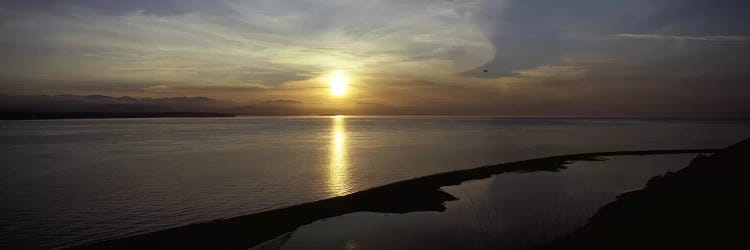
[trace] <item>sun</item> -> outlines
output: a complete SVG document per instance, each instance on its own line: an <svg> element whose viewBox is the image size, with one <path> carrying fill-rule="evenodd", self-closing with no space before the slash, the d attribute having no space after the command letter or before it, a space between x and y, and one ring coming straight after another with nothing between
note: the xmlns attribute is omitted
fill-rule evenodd
<svg viewBox="0 0 750 250"><path fill-rule="evenodd" d="M329 80L330 87L332 95L339 96L343 95L347 92L347 88L348 80L345 75L341 71L337 70L335 70L331 76Z"/></svg>

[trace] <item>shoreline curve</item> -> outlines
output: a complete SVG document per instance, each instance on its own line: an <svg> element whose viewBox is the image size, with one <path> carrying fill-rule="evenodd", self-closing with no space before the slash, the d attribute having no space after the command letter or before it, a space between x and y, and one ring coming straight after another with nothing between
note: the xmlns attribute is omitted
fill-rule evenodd
<svg viewBox="0 0 750 250"><path fill-rule="evenodd" d="M597 157L612 156L707 153L716 153L722 149L684 149L682 150L661 150L619 151L561 155L511 162L440 173L401 181L345 195L232 218L212 220L143 234L103 241L75 247L72 249L247 249L295 230L299 227L319 220L357 212L404 213L426 211L445 211L444 202L458 199L441 190L440 187L457 185L470 180L484 179L498 174L516 172L524 173L545 171L550 172L558 171L568 168L564 165L574 161L593 161Z"/></svg>

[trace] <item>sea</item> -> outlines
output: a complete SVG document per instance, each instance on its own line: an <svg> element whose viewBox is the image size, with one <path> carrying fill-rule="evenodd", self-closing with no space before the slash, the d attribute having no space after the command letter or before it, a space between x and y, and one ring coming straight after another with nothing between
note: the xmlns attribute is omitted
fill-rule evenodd
<svg viewBox="0 0 750 250"><path fill-rule="evenodd" d="M394 182L436 173L561 154L627 150L722 148L750 137L750 118L666 117L492 116L300 116L286 117L177 118L52 120L0 121L0 249L60 249L216 219L234 217L347 194ZM584 170L609 168L607 164L565 172L565 179L600 180L594 189L564 193L578 196L565 203L540 202L562 198L540 195L560 181L545 181L547 173L531 178L491 179L493 194L502 193L503 204L512 204L515 198L505 191L538 193L540 198L524 198L522 208L504 210L503 218L533 217L530 211L537 210L563 218L584 218L578 209L558 209L563 206L580 207L572 202L579 198L587 205L587 215L620 192L642 187L650 176L669 170L677 170L688 162L693 156L670 158L674 166L660 167L640 163L620 164L616 171L602 172ZM287 249L306 245L305 234L320 240L320 230L304 231L317 226L313 224L292 237ZM605 197L583 199L594 190L618 190ZM330 240L320 248L349 243L345 240ZM558 222L554 234L574 226ZM448 187L456 192L481 184L470 184L464 188ZM622 176L632 179L627 185L621 182Z"/></svg>

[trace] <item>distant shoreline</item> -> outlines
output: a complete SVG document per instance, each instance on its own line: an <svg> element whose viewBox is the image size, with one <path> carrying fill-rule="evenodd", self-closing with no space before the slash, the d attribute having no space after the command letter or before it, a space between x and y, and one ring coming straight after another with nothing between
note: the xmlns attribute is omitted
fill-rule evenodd
<svg viewBox="0 0 750 250"><path fill-rule="evenodd" d="M513 172L559 171L566 168L565 164L575 161L596 161L597 157L612 156L698 153L715 153L721 149L688 149L686 150L659 150L603 152L554 156L500 164L435 174L393 183L345 195L242 216L199 223L138 235L89 244L72 248L80 249L247 249L294 230L301 226L322 219L358 212L404 213L423 211L445 211L444 202L458 199L439 189L444 186L458 185L466 181L488 178L494 175Z"/></svg>
<svg viewBox="0 0 750 250"><path fill-rule="evenodd" d="M115 118L119 119L132 118L201 118L224 117L237 117L233 114L201 112L58 112L52 113L38 112L0 112L0 120L46 120L69 119L98 119Z"/></svg>
<svg viewBox="0 0 750 250"><path fill-rule="evenodd" d="M363 117L464 117L471 118L476 117L509 118L537 119L541 118L586 119L602 119L606 120L615 119L632 119L662 121L678 120L701 121L712 121L745 122L750 121L750 116L742 115L729 115L703 116L699 115L691 116L685 115L663 116L645 116L609 115L605 116L593 115L511 115L489 114L336 114L332 113L314 114L257 114L235 113L209 112L98 112L35 112L13 111L0 111L0 120L48 120L71 119L116 119L139 118L210 118L233 117L344 117L352 118Z"/></svg>

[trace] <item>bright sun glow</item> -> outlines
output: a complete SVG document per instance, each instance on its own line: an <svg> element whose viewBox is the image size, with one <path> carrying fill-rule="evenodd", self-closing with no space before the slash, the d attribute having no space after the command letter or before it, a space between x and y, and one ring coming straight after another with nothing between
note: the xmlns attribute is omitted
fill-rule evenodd
<svg viewBox="0 0 750 250"><path fill-rule="evenodd" d="M329 82L332 94L338 96L345 94L347 91L347 78L341 71L337 70L333 72L333 73L329 80Z"/></svg>

